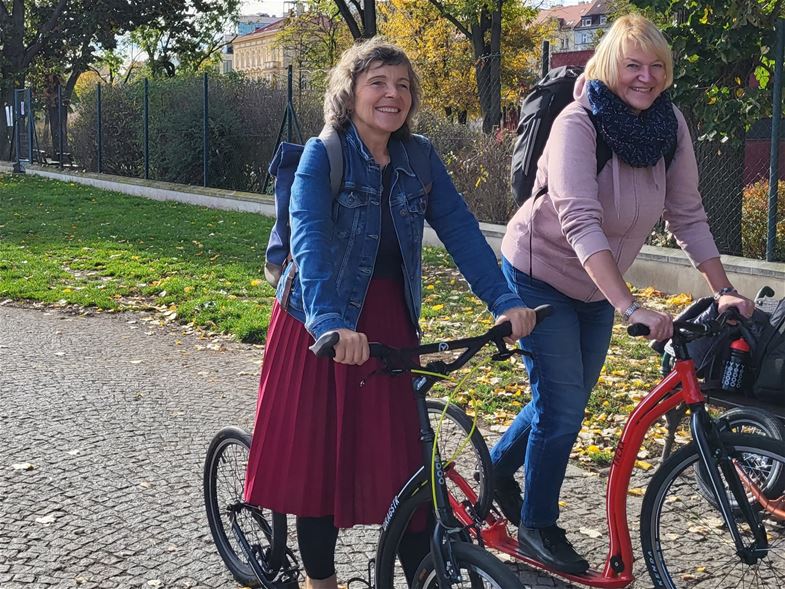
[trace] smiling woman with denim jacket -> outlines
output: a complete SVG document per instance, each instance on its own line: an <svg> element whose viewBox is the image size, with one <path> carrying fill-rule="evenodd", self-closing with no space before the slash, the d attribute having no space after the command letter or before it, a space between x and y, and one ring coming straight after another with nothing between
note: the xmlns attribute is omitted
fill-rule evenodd
<svg viewBox="0 0 785 589"><path fill-rule="evenodd" d="M417 418L409 379L375 374L362 389L360 383L377 369L376 360L369 360L368 339L400 347L417 345L421 302L422 238L425 221L432 226L472 288L499 321L511 320L515 338L530 333L535 315L507 285L493 253L431 144L423 137L410 134L409 125L419 103L419 82L403 50L376 38L348 49L332 72L325 100L325 120L340 133L344 163L342 189L333 198L327 153L320 139L309 139L299 162L290 200L291 248L294 263L287 265L279 284L266 344L245 492L246 501L297 517L298 542L309 589L335 589L334 552L339 527L382 522L394 495L421 464ZM424 517L418 517L398 548L403 567L409 578L429 549ZM314 357L307 349L314 339L331 330L341 334L334 360ZM428 185L414 172L429 167Z"/></svg>

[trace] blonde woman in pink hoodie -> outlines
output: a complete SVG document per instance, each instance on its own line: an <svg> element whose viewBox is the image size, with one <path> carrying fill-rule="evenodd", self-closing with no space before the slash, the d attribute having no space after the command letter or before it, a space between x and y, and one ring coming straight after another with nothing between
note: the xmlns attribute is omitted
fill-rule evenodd
<svg viewBox="0 0 785 589"><path fill-rule="evenodd" d="M539 163L533 194L547 185L547 192L540 198L527 200L510 221L502 245L503 273L528 307L551 304L555 313L520 344L534 355L526 361L533 397L492 450L497 502L507 518L518 526L521 551L564 572L583 573L589 563L573 549L563 529L557 526L559 495L571 449L581 427L587 401L603 366L610 340L615 311L626 321L648 325L653 339L664 340L672 336L672 319L668 314L642 306L633 296L622 278L661 215L681 247L715 293L721 310L733 305L749 316L754 304L735 291L725 272L709 228L698 188L698 172L690 135L682 113L672 104L666 91L673 81L672 52L661 32L641 15L619 17L601 41L574 89L574 101L557 116ZM596 142L603 141L612 149L613 157L598 174L596 168ZM525 464L525 497L512 475ZM663 156L675 150L675 155L667 168Z"/></svg>

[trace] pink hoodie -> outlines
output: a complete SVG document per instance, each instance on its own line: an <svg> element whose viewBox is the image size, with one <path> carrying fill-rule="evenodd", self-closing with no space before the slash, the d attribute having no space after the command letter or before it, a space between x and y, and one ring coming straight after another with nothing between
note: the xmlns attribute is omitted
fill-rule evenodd
<svg viewBox="0 0 785 589"><path fill-rule="evenodd" d="M629 268L660 216L664 216L670 231L695 266L719 254L709 229L698 186L698 172L691 139L682 112L674 107L679 126L676 153L668 170L662 158L654 167L634 168L614 155L600 173L596 175L596 131L585 109L589 106L583 75L576 82L574 94L576 101L567 106L555 120L543 153L539 160L534 191L547 184L549 192L536 200L530 199L518 210L508 224L500 250L515 268L549 284L569 297L583 301L597 301L605 298L582 267L586 259L598 251L610 250L622 274Z"/></svg>

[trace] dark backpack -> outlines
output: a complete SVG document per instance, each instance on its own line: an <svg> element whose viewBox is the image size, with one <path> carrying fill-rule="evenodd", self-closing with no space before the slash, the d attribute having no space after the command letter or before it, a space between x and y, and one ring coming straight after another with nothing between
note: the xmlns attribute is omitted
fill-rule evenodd
<svg viewBox="0 0 785 589"><path fill-rule="evenodd" d="M548 191L547 185L542 187L533 196L532 191L536 178L538 160L543 152L554 121L559 113L574 100L573 95L574 84L579 75L583 72L583 68L578 66L562 66L551 70L542 78L522 101L516 141L512 155L511 174L511 185L513 197L519 206L531 197L538 198ZM598 133L596 147L597 175L612 157L612 150ZM669 166L675 154L675 147L665 155L666 167ZM587 112L594 124L594 118L587 108Z"/></svg>
<svg viewBox="0 0 785 589"><path fill-rule="evenodd" d="M300 159L304 149L303 145L281 142L269 166L269 173L275 178L274 191L276 216L274 225L271 231L265 255L264 275L266 279L273 287L277 287L285 265L291 261L290 244L289 206L292 186ZM336 197L342 188L344 163L343 156L343 137L330 125L325 125L319 136L326 150L330 169L330 181L332 198ZM413 171L428 193L431 188L431 175L429 155L423 151L417 140L410 140L405 145Z"/></svg>
<svg viewBox="0 0 785 589"><path fill-rule="evenodd" d="M753 363L755 367L755 378L752 388L753 395L760 400L780 405L785 405L785 299L776 300L772 297L767 297L756 300L756 305L768 315L768 322L758 338L757 346L752 355Z"/></svg>
<svg viewBox="0 0 785 589"><path fill-rule="evenodd" d="M771 297L756 298L756 308L751 319L749 329L744 330L743 335L750 347L749 380L746 379L745 394L765 402L785 406L785 299L777 300ZM718 336L701 338L687 344L689 353L694 362L699 377L703 378L707 390L721 388L722 373L729 354L731 341L735 337L728 332ZM712 297L698 299L675 319L701 323L717 318L717 307ZM666 351L672 354L669 343L655 342L651 347L660 352Z"/></svg>

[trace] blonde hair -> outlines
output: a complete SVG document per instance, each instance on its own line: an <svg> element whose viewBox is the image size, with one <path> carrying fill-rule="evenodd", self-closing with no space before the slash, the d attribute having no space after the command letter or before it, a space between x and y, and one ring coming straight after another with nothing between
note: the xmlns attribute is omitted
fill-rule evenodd
<svg viewBox="0 0 785 589"><path fill-rule="evenodd" d="M598 44L593 55L586 65L585 72L586 78L600 80L613 91L617 86L620 63L624 57L624 43L632 43L636 45L642 50L653 54L663 62L666 75L665 88L671 87L673 80L673 60L670 46L660 30L649 20L640 14L629 14L617 19Z"/></svg>
<svg viewBox="0 0 785 589"><path fill-rule="evenodd" d="M421 99L421 88L419 79L409 59L403 50L380 36L376 36L366 41L358 43L345 51L337 65L330 71L328 86L324 99L324 122L340 129L349 123L351 117L355 86L358 76L377 63L384 65L407 65L412 102L411 107L404 123L393 135L407 139L411 133L412 120L419 107Z"/></svg>

